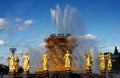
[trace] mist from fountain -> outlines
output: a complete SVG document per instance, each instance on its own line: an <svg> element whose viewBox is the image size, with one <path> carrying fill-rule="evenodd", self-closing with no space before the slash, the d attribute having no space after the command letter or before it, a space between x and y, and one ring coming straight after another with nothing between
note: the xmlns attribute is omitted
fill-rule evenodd
<svg viewBox="0 0 120 78"><path fill-rule="evenodd" d="M37 71L35 70L42 67L41 60L43 52L47 51L46 50L45 46L44 48L45 45L43 44L38 47L36 48L29 47L28 50L28 52L31 54L29 54L31 59L30 60L31 69L30 70L31 73L35 73Z"/></svg>
<svg viewBox="0 0 120 78"><path fill-rule="evenodd" d="M75 7L71 7L68 5L66 5L65 10L64 9L63 13L61 9L58 4L56 7L56 9L50 9L51 14L52 18L53 25L55 25L57 29L57 33L68 33L72 34L73 37L69 40L73 39L77 39L76 43L77 45L77 46L74 50L73 54L74 58L73 65L74 66L82 68L85 68L85 62L84 51L86 50L90 50L91 54L93 58L93 65L92 69L93 73L100 73L99 66L99 54L95 45L96 45L96 41L98 41L98 39L94 36L90 34L86 34L85 27L83 24L83 23L79 14L79 13ZM84 72L83 70L82 72Z"/></svg>
<svg viewBox="0 0 120 78"><path fill-rule="evenodd" d="M91 54L93 58L93 68L92 66L93 73L100 73L99 66L99 54L96 47L96 43L98 40L96 37L90 34L86 34L85 27L86 26L84 26L78 11L75 7L71 7L68 5L67 4L65 8L63 12L59 6L58 4L56 7L56 9L50 9L53 25L55 25L57 30L57 33L66 33L64 34L68 33L72 35L72 37L68 37L68 39L71 43L77 47L74 49L73 54L73 60L74 58L72 65L73 67L77 67L85 69L85 62L84 51L86 50L90 50ZM40 58L41 58L44 51L46 51L45 44L41 43L42 44L41 46L37 48L33 48L29 47L28 51L30 54L31 59L30 64L31 62L31 72L35 72L36 69L41 67ZM73 41L75 41L73 40L77 40L76 43L71 42ZM84 69L83 71L79 71L81 72L85 72ZM75 45L76 44L77 44L77 46ZM55 33L54 31L53 33Z"/></svg>

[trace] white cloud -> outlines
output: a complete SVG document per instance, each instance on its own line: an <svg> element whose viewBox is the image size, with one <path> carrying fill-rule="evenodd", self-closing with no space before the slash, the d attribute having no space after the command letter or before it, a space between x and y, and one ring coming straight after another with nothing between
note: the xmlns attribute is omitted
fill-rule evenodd
<svg viewBox="0 0 120 78"><path fill-rule="evenodd" d="M104 45L100 45L99 48L102 49L107 47Z"/></svg>
<svg viewBox="0 0 120 78"><path fill-rule="evenodd" d="M7 43L3 40L0 40L0 46L2 46L6 44Z"/></svg>
<svg viewBox="0 0 120 78"><path fill-rule="evenodd" d="M33 20L31 19L25 20L21 18L17 17L14 19L10 19L12 20L7 19L7 20L4 18L0 18L0 31L7 31L5 30L16 32L20 31L27 30L30 25L33 24ZM9 23L9 27L8 25Z"/></svg>
<svg viewBox="0 0 120 78"><path fill-rule="evenodd" d="M26 30L32 23L33 25L33 20L26 20L20 24L17 30L20 31Z"/></svg>
<svg viewBox="0 0 120 78"><path fill-rule="evenodd" d="M25 43L34 43L36 41L34 40L25 40Z"/></svg>
<svg viewBox="0 0 120 78"><path fill-rule="evenodd" d="M13 20L16 22L22 22L24 20L18 17Z"/></svg>
<svg viewBox="0 0 120 78"><path fill-rule="evenodd" d="M5 30L8 22L7 22L5 18L0 18L0 30Z"/></svg>
<svg viewBox="0 0 120 78"><path fill-rule="evenodd" d="M26 28L28 27L21 26L16 30L21 31L28 29Z"/></svg>
<svg viewBox="0 0 120 78"><path fill-rule="evenodd" d="M90 39L94 40L98 38L97 37L91 34L87 34L83 36L83 38Z"/></svg>
<svg viewBox="0 0 120 78"><path fill-rule="evenodd" d="M31 20L26 20L24 23L24 25L29 25L33 23L33 21Z"/></svg>
<svg viewBox="0 0 120 78"><path fill-rule="evenodd" d="M38 45L38 47L43 48L45 48L46 43L42 43Z"/></svg>
<svg viewBox="0 0 120 78"><path fill-rule="evenodd" d="M94 35L90 34L87 34L79 37L80 39L89 40L96 42L97 42L102 40L98 38Z"/></svg>

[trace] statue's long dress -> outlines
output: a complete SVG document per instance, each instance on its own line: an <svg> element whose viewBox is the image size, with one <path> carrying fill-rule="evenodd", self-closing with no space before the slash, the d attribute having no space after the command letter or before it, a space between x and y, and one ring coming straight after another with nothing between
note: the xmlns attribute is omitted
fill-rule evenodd
<svg viewBox="0 0 120 78"><path fill-rule="evenodd" d="M30 60L29 56L25 56L23 57L24 61L23 67L24 71L29 71L30 67L29 60Z"/></svg>
<svg viewBox="0 0 120 78"><path fill-rule="evenodd" d="M101 56L100 59L100 70L103 70L101 71L105 70L105 60L104 56Z"/></svg>
<svg viewBox="0 0 120 78"><path fill-rule="evenodd" d="M10 63L9 68L9 72L14 72L15 68L15 66L14 61L15 61L14 57L10 57L9 61Z"/></svg>

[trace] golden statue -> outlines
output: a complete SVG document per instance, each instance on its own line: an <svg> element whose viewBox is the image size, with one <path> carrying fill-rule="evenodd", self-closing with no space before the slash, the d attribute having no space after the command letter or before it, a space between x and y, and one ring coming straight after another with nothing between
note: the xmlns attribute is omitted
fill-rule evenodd
<svg viewBox="0 0 120 78"><path fill-rule="evenodd" d="M106 55L107 59L108 59L107 70L110 71L112 70L112 61L111 54L110 53Z"/></svg>
<svg viewBox="0 0 120 78"><path fill-rule="evenodd" d="M22 52L21 54L23 61L24 62L22 66L23 68L24 73L25 72L29 72L30 68L30 63L29 65L30 59L30 58L28 54L28 53L27 51L25 56L22 56Z"/></svg>
<svg viewBox="0 0 120 78"><path fill-rule="evenodd" d="M69 52L68 49L64 57L65 61L65 66L63 66L67 69L65 70L70 70L71 66L71 60L72 56Z"/></svg>
<svg viewBox="0 0 120 78"><path fill-rule="evenodd" d="M15 61L15 72L18 72L19 68L19 61L18 56L16 56Z"/></svg>
<svg viewBox="0 0 120 78"><path fill-rule="evenodd" d="M45 51L42 57L41 62L43 63L42 67L43 65L43 69L44 71L48 70L48 64L49 58L46 52Z"/></svg>
<svg viewBox="0 0 120 78"><path fill-rule="evenodd" d="M100 62L100 69L101 71L105 71L105 58L106 54L105 56L103 51L100 56L99 54Z"/></svg>
<svg viewBox="0 0 120 78"><path fill-rule="evenodd" d="M14 65L15 59L13 54L11 54L9 58L8 56L9 68L9 72L15 72L15 63Z"/></svg>
<svg viewBox="0 0 120 78"><path fill-rule="evenodd" d="M93 64L93 60L91 55L89 51L85 51L86 64L86 69L87 71L91 71L91 67Z"/></svg>

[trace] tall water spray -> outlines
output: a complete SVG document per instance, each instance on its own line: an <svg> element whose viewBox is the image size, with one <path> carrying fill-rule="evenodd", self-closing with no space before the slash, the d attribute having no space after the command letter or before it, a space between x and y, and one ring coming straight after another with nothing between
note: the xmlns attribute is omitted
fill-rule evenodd
<svg viewBox="0 0 120 78"><path fill-rule="evenodd" d="M94 73L99 73L99 60L98 58L99 54L97 50L95 45L97 40L99 40L96 37L90 34L86 34L85 31L85 26L83 24L80 16L79 13L75 7L71 7L68 5L66 5L65 10L64 9L63 13L61 9L58 4L56 7L56 9L50 9L51 14L52 18L52 21L55 26L56 26L58 34L59 33L68 33L72 34L73 38L77 39L77 46L74 50L73 55L74 57L73 66L84 68L85 68L85 62L84 51L86 50L90 50L91 52L92 57L93 55L93 67L92 69ZM72 39L71 37L70 40Z"/></svg>
<svg viewBox="0 0 120 78"><path fill-rule="evenodd" d="M98 59L99 54L97 50L95 44L96 46L96 42L98 39L94 36L90 34L86 34L85 27L83 24L83 23L79 14L79 13L75 7L71 7L68 5L67 4L65 8L63 12L59 6L58 4L56 7L56 9L50 9L53 25L55 25L57 29L57 33L68 33L72 34L72 39L71 37L67 37L69 38L68 40L72 43L73 40L74 42L74 39L77 39L76 43L77 45L78 46L74 49L73 54L74 59L73 64L73 66L83 68L85 68L85 62L84 51L86 50L90 50L91 53L93 57L93 68L92 68L94 73L99 73L99 57ZM42 45L42 46L35 49L36 48L29 48L30 55L31 59L31 66L32 64L31 71L34 72L35 72L35 70L39 67L41 67L40 59L42 54L45 50L45 49L46 48L42 47L46 45ZM55 33L54 31L53 33ZM84 72L83 70L82 72ZM73 44L74 46L74 43Z"/></svg>

